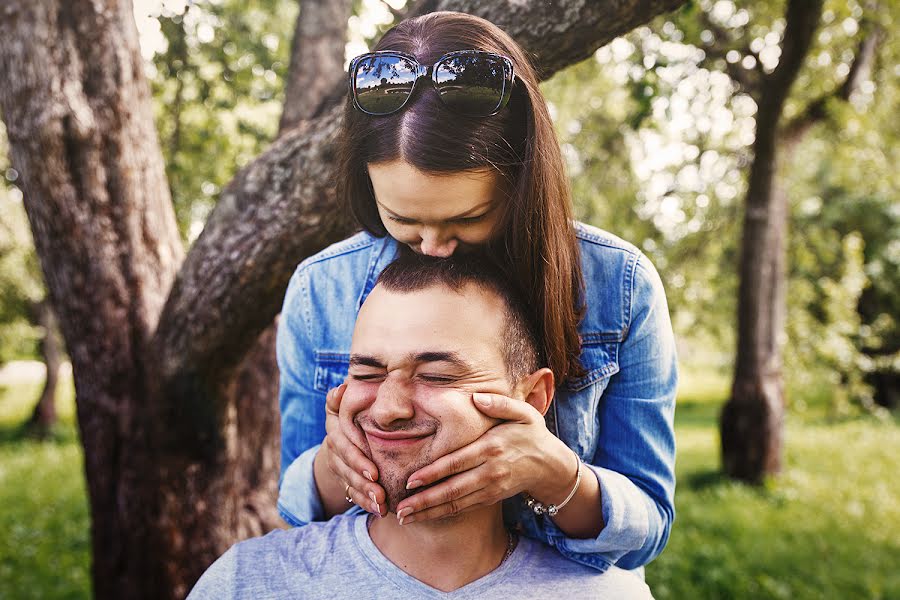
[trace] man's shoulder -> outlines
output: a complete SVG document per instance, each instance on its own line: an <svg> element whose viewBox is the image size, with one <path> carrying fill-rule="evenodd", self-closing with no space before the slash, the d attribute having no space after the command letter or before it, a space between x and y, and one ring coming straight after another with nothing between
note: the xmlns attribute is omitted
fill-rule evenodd
<svg viewBox="0 0 900 600"><path fill-rule="evenodd" d="M252 569L252 563L268 563L284 561L290 561L292 568L303 567L310 572L314 572L320 567L318 563L334 552L336 545L345 543L352 537L355 520L360 517L356 515L339 515L327 521L310 523L301 527L294 527L286 530L276 529L263 536L253 538L237 543L232 548L244 564L245 568Z"/></svg>
<svg viewBox="0 0 900 600"><path fill-rule="evenodd" d="M267 597L291 597L294 589L315 579L328 559L338 553L345 555L347 550L346 537L352 535L356 516L338 516L326 522L318 522L285 530L274 530L265 535L245 540L234 545L207 570L196 585L189 598L193 600L203 600L207 598L256 598L260 593Z"/></svg>
<svg viewBox="0 0 900 600"><path fill-rule="evenodd" d="M603 571L569 560L560 554L556 549L533 540L527 540L529 555L521 579L522 585L532 589L549 584L554 590L570 598L613 598L626 600L637 599L653 599L650 591L645 582L635 573L613 566Z"/></svg>

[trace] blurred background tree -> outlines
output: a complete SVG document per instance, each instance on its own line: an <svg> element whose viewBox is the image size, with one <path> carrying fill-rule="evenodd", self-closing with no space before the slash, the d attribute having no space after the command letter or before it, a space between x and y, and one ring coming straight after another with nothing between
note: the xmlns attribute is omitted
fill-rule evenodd
<svg viewBox="0 0 900 600"><path fill-rule="evenodd" d="M784 22L781 2L734 3L696 2L599 50L594 58L561 73L545 85L569 162L578 216L637 243L657 264L666 286L684 364L727 370L733 366L737 285L736 271L742 204L755 124L756 103L739 83L758 69L770 72L777 63ZM788 251L788 306L785 369L788 404L794 411L821 410L838 415L896 405L900 293L898 265L898 207L897 138L897 52L896 44L880 43L871 73L847 102L830 98L822 107L823 115L796 149L796 157L786 175L791 218ZM786 107L788 118L837 89L848 74L861 39L862 3L826 2L814 44ZM884 37L896 28L896 3L870 14Z"/></svg>

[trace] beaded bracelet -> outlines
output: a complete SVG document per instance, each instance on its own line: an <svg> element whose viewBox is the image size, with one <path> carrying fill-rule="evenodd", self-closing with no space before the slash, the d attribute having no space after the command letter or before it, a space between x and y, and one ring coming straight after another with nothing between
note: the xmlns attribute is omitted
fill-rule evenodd
<svg viewBox="0 0 900 600"><path fill-rule="evenodd" d="M540 516L546 513L551 517L555 517L560 510L565 507L574 496L579 486L582 475L582 459L576 455L577 463L577 470L575 483L573 488L565 499L559 505L551 504L546 506L527 493L523 492L522 495L525 500L526 504L536 515Z"/></svg>

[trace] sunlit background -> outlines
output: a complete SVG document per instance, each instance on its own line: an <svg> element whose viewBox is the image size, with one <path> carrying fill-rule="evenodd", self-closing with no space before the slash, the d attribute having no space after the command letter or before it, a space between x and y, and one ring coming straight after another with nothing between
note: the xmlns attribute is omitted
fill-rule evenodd
<svg viewBox="0 0 900 600"><path fill-rule="evenodd" d="M785 473L758 489L725 481L719 474L717 414L728 393L734 359L738 250L757 105L735 82L735 73L770 73L778 63L784 26L782 1L739 2L704 0L617 39L543 84L571 176L577 217L635 243L653 260L665 282L678 343L683 377L677 412L678 470L677 519L668 549L646 572L656 598L900 598L900 439L896 407L900 366L900 189L897 15L896 3L884 3L878 17L884 36L873 71L846 102L828 102L826 119L811 130L780 174L790 201L788 311L784 351L788 412ZM186 246L196 239L222 188L275 138L283 101L283 85L298 8L297 0L134 0L134 12L179 226ZM51 440L34 441L20 434L45 378L38 345L43 334L27 307L43 298L44 288L3 131L0 127L0 528L0 598L80 598L90 596L88 516L73 407L71 376L65 370L57 401L59 422ZM811 52L785 110L788 119L841 85L854 58L863 17L862 3L829 0ZM361 0L348 23L347 59L366 50L391 25L403 1ZM716 44L724 31L738 48L722 49Z"/></svg>

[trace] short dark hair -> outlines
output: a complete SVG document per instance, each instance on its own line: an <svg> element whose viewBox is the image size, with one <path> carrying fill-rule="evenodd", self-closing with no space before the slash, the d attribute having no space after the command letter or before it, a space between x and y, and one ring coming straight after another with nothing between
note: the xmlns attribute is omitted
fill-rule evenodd
<svg viewBox="0 0 900 600"><path fill-rule="evenodd" d="M515 285L487 255L480 253L456 253L450 257L444 258L422 255L401 247L399 257L384 269L376 283L393 292L413 292L441 285L458 292L467 284L473 284L499 297L504 303L506 315L502 328L502 336L498 341L509 379L513 384L545 365L532 326L527 317L528 312Z"/></svg>

